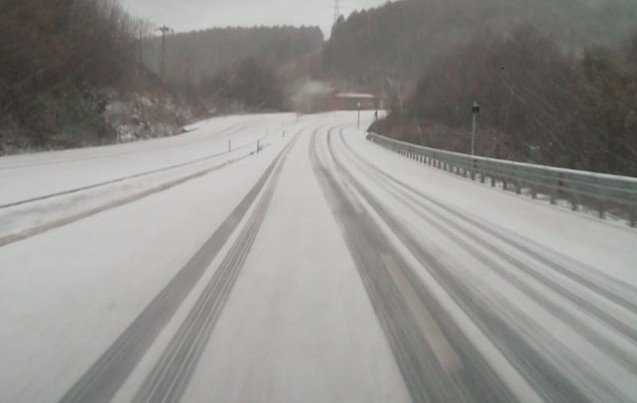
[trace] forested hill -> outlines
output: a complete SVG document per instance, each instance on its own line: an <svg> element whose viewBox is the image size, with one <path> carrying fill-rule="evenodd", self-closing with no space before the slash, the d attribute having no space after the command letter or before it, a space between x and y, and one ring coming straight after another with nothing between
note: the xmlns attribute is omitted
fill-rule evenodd
<svg viewBox="0 0 637 403"><path fill-rule="evenodd" d="M0 4L0 154L35 149L64 148L113 142L116 137L113 126L116 122L113 116L107 116L110 104L136 92L143 92L148 96L157 93L166 94L153 76L145 73L137 64L137 34L145 30L146 24L128 15L118 3L110 0L2 0ZM155 121L163 120L161 114Z"/></svg>
<svg viewBox="0 0 637 403"><path fill-rule="evenodd" d="M323 35L319 27L298 27L280 26L281 27L220 28L170 35L167 39L166 62L166 77L169 82L182 85L197 85L212 78L227 66L231 66L247 58L254 58L275 67L280 67L309 53L320 50L323 45ZM146 45L145 63L159 73L160 49L160 38L155 38Z"/></svg>
<svg viewBox="0 0 637 403"><path fill-rule="evenodd" d="M458 44L468 42L477 30L509 31L523 24L529 24L556 40L565 50L577 52L591 45L608 46L626 38L637 20L637 1L632 0L404 0L386 4L379 8L355 12L346 20L341 19L335 26L324 52L324 68L330 77L344 79L357 86L378 87L382 81L379 77L388 76L393 80L413 82L420 77L425 67L436 57Z"/></svg>

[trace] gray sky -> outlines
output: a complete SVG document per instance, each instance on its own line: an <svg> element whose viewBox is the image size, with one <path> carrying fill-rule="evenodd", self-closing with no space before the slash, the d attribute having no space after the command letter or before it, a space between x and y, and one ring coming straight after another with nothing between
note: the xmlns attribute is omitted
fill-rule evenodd
<svg viewBox="0 0 637 403"><path fill-rule="evenodd" d="M136 16L145 18L157 25L165 24L178 31L184 31L214 27L266 25L316 25L320 26L327 38L332 25L334 13L333 8L334 0L119 0L130 13ZM346 15L357 9L373 7L387 2L387 0L341 0L342 6Z"/></svg>

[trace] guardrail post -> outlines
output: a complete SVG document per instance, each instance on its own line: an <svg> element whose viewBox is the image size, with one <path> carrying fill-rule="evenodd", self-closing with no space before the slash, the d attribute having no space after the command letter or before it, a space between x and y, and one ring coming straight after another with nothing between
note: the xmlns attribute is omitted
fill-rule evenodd
<svg viewBox="0 0 637 403"><path fill-rule="evenodd" d="M551 195L551 199L550 201L552 205L556 204L558 194L561 190L563 187L563 176L561 172L558 173L558 174L556 186L553 190L552 194Z"/></svg>
<svg viewBox="0 0 637 403"><path fill-rule="evenodd" d="M605 207L604 204L604 200L601 200L600 198L598 205L598 210L599 218L604 218Z"/></svg>
<svg viewBox="0 0 637 403"><path fill-rule="evenodd" d="M630 209L629 218L630 226L634 228L635 227L637 227L637 210L636 208L632 208Z"/></svg>
<svg viewBox="0 0 637 403"><path fill-rule="evenodd" d="M472 180L475 181L476 177L477 164L477 160L474 159L472 164L471 177Z"/></svg>
<svg viewBox="0 0 637 403"><path fill-rule="evenodd" d="M572 207L572 211L577 211L579 202L579 195L576 193L574 193L571 200Z"/></svg>

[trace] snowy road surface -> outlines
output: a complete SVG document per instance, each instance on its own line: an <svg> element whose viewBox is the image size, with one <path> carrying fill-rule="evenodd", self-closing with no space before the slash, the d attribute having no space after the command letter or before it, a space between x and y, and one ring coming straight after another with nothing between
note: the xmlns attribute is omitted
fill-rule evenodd
<svg viewBox="0 0 637 403"><path fill-rule="evenodd" d="M196 124L185 136L98 148L0 158L0 402L382 402L637 401L637 231L516 195L504 193L403 158L366 141L362 130L356 130L356 113L340 112L297 118L289 114L220 118Z"/></svg>

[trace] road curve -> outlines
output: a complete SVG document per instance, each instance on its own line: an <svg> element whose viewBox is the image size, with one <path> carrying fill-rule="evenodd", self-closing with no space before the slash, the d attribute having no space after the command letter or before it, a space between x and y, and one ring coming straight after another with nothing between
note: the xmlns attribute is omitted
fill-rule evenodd
<svg viewBox="0 0 637 403"><path fill-rule="evenodd" d="M365 140L364 131L355 129L356 113L340 112L312 116L266 115L207 122L182 139L161 143L1 161L0 179L22 172L35 182L43 165L60 171L45 177L43 193L17 190L3 199L25 201L0 205L0 331L0 395L1 401L120 402L297 402L409 402L564 402L637 402L637 318L636 231L580 215L541 202L500 192L412 161ZM93 180L84 172L76 178L70 173L93 166L100 173ZM249 146L226 152L229 136ZM146 150L142 165L135 163L135 150ZM264 147L255 152L250 144L258 139Z"/></svg>

